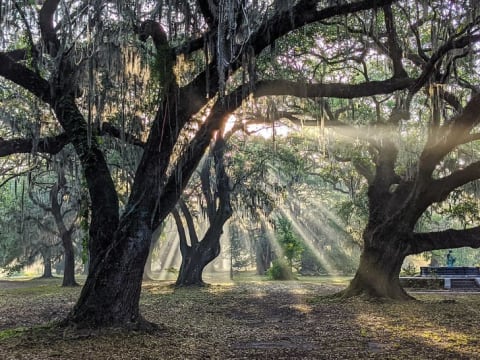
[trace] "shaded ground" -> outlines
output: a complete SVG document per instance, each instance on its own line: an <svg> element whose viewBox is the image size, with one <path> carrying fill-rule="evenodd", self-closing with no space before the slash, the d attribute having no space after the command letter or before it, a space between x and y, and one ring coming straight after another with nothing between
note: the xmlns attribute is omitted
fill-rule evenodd
<svg viewBox="0 0 480 360"><path fill-rule="evenodd" d="M317 296L334 293L340 286L323 283L293 282L261 282L214 286L199 290L183 289L175 291L164 283L148 283L144 285L141 310L148 320L163 324L166 329L153 334L125 334L118 331L110 331L101 333L77 332L71 329L61 331L51 326L38 326L62 318L74 304L80 289L62 289L59 279L53 281L37 280L15 284L0 281L0 359L253 359L474 359L480 359L480 340L477 335L480 318L480 294L424 293L414 295L422 301L405 304L364 302L360 300L334 302ZM32 329L17 329L22 326Z"/></svg>

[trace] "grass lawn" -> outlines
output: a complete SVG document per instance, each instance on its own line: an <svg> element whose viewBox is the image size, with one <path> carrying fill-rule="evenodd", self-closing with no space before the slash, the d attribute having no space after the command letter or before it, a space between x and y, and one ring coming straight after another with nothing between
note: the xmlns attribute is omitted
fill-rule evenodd
<svg viewBox="0 0 480 360"><path fill-rule="evenodd" d="M143 315L149 320L163 325L163 329L153 333L126 333L116 330L93 331L56 328L54 322L64 317L74 304L81 288L66 289L60 287L61 280L0 281L0 359L272 359L480 359L480 339L478 335L480 320L480 293L413 293L419 301L404 303L382 303L359 300L335 301L323 296L343 289L349 278L336 278L318 277L286 282L273 282L258 278L215 285L202 289L173 289L168 282L148 282L144 284L141 306Z"/></svg>

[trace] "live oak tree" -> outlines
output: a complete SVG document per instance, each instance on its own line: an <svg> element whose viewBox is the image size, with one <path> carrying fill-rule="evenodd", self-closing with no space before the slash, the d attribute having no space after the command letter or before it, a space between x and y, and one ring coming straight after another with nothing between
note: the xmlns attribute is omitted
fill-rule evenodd
<svg viewBox="0 0 480 360"><path fill-rule="evenodd" d="M462 8L456 7L446 10L437 4L426 5L413 17L401 3L395 14L389 6L383 9L385 23L381 30L374 26L363 18L357 18L358 22L345 23L345 32L350 40L357 38L352 34L359 34L359 44L350 43L351 52L346 52L341 47L328 49L338 50L335 61L323 54L307 53L311 56L319 56L329 65L323 76L331 76L329 69L339 67L345 70L342 77L349 73L349 66L354 67L366 80L378 74L363 51L366 43L374 44L370 50L379 51L395 73L403 78L416 71L421 75L408 86L406 92L396 94L387 111L382 103L389 102L389 96L383 99L375 97L362 104L355 102L346 103L347 116L339 117L342 107L333 108L334 101L320 103L323 118L310 120L316 125L337 127L337 133L346 134L359 142L365 141L364 152L371 161L360 158L352 159L359 173L365 177L369 185L369 223L363 234L364 249L357 275L351 285L342 295L349 296L364 294L368 296L408 299L408 295L399 287L398 276L404 256L436 248L449 248L465 246L478 247L478 243L471 235L474 229L463 232L455 231L420 233L414 231L420 217L427 209L429 205L443 201L448 193L464 184L459 182L440 197L428 200L422 194L423 208L419 210L411 203L402 203L412 195L413 187L408 190L399 184L419 181L417 172L430 172L427 188L437 179L450 177L452 173L465 170L465 164L475 162L474 157L452 159L452 152L466 153L465 144L477 140L474 134L461 138L431 164L427 165L421 157L439 150L431 145L445 140L447 129L455 132L457 118L471 118L470 129L475 133L476 120L472 116L477 110L476 101L478 73L472 70L472 63L476 58L475 44L478 40L478 18L474 3L464 3ZM397 132L411 124L416 117L424 130L418 134L410 149L402 142L391 140L403 138ZM369 123L375 125L365 132L346 127L346 123ZM457 32L453 32L451 23L453 14L461 20L463 25ZM446 172L438 171L446 162L457 161L457 165ZM429 48L423 44L426 34L434 37L434 48ZM405 156L400 150L408 151L419 156L420 160L409 158L405 167ZM424 148L418 138L426 132L429 136ZM429 18L429 11L442 15L437 19ZM476 174L464 179L465 183L476 180ZM414 97L419 99L419 103L411 104ZM417 218L409 220L409 216L416 213ZM402 37L397 36L397 31L402 31ZM447 91L449 85L455 92ZM455 239L445 239L455 234ZM399 17L407 23L398 22ZM388 222L388 230L383 229ZM418 92L423 89L426 95ZM467 76L467 67L471 72Z"/></svg>
<svg viewBox="0 0 480 360"><path fill-rule="evenodd" d="M478 72L473 64L478 60L479 20L476 2L464 2L459 6L446 7L438 3L407 2L383 7L374 18L356 17L351 21L323 23L338 26L336 35L327 30L315 41L331 45L308 51L299 46L297 52L306 52L302 62L288 62L289 67L313 68L318 73L319 67L312 58L318 58L325 65L320 77L312 77L309 82L335 78L334 71L341 80L351 75L351 81L365 80L368 91L373 91L376 83L373 79L391 71L394 79L409 82L402 90L382 98L377 95L357 101L353 100L340 105L335 101L315 100L322 111L318 118L300 119L303 125L312 124L335 128L336 133L351 137L354 143L362 143L363 155L349 158L368 184L368 222L362 236L363 248L359 267L355 277L348 288L339 295L346 296L362 295L406 300L410 298L400 286L398 277L404 257L430 250L468 246L479 247L477 226L457 230L451 229L433 232L419 232L416 225L431 205L443 202L450 193L468 183L478 179L476 156L455 156L468 152L468 144L477 140L478 106ZM354 99L353 89L359 90L364 84L345 86L344 98ZM405 135L416 127L421 129L413 142L404 141ZM303 86L302 96L311 97L318 85ZM442 173L446 163L453 160L457 165ZM330 97L329 86L325 86L321 96ZM290 82L284 94L292 94L294 86ZM337 45L339 36L346 41L345 45ZM367 54L374 52L381 56L370 58ZM409 5L413 5L416 11L409 11ZM358 125L369 125L365 130Z"/></svg>
<svg viewBox="0 0 480 360"><path fill-rule="evenodd" d="M175 207L172 212L178 231L180 242L180 249L182 257L182 262L176 282L176 286L204 286L202 276L204 268L220 254L220 241L224 225L232 215L232 210L230 202L231 185L226 171L224 155L226 148L226 143L221 128L211 146L211 154L205 159L200 171L201 195L204 206L203 211L208 222L207 228L201 240L199 240L198 234L191 211L185 202L181 198L178 203L179 211ZM188 231L189 244L187 240L187 235L180 213L183 214ZM214 170L214 179L212 179L212 166Z"/></svg>
<svg viewBox="0 0 480 360"><path fill-rule="evenodd" d="M436 48L420 48L420 75L413 70L410 75L402 66L402 49L395 32L392 0L366 0L349 3L301 0L290 3L281 1L251 1L179 1L165 9L162 2L152 9L147 2L83 1L47 0L36 5L8 1L2 3L1 22L6 25L0 55L0 76L32 93L54 116L63 132L34 139L7 139L0 142L0 153L4 156L12 153L36 151L54 153L67 143L72 143L81 164L91 200L91 220L89 234L90 267L89 274L78 301L64 323L90 327L117 326L135 328L147 326L139 312L139 301L144 265L148 255L152 233L172 210L215 133L251 93L258 97L275 95L318 98L325 97L352 98L384 94L409 88L414 95L427 84L440 61L454 49L467 49L476 38L474 26L467 25ZM155 114L149 118L144 145L127 201L120 212L118 193L98 137L113 127L101 125L101 109L105 108L105 98L94 92L96 77L103 77L107 83L113 79L107 75L119 69L118 63L110 67L102 65L106 41L112 53L120 46L114 41L148 41L151 37L155 46L156 71L160 72ZM359 13L358 18L371 18L386 25L381 31L373 33L392 68L387 76L375 80L368 78L352 84L324 81L308 83L275 77L259 77L255 68L256 59L292 31L314 23L338 28L339 19L349 19ZM403 295L398 287L391 288L387 283L397 269L396 263L405 251L403 234L411 235L405 227L395 228L398 219L406 219L410 225L429 201L419 196L429 189L440 188L449 181L458 183L473 175L474 165L456 176L433 180L429 177L441 155L451 150L454 141L466 136L476 123L473 115L477 105L474 97L464 113L451 123L467 126L461 131L456 128L438 126L435 134L446 140L439 143L432 137L428 144L441 151L425 153L418 182L400 183L391 198L402 198L407 185L412 186L408 200L416 205L412 214L405 206L382 208L374 203L384 198L385 190L371 193L371 221L365 233L365 248L358 274L349 290L377 292L397 297ZM392 184L394 177L388 169L394 159L395 151L382 151L377 160L377 169L373 184ZM203 52L203 62L193 69L191 78L183 79L174 66L176 60ZM195 116L201 113L205 119L197 123L195 133L177 153L181 131L188 125L193 125ZM433 235L419 235L416 250L420 251L432 244ZM138 82L128 87L124 81L123 93L133 99ZM399 240L386 244L384 236L390 236L395 229ZM470 244L475 231L466 229L464 242ZM437 246L443 247L451 233L444 233ZM120 138L132 142L136 141L121 129ZM394 267L379 261L395 256ZM281 60L297 54L287 52L276 57ZM370 274L385 271L380 282ZM16 34L25 34L25 41L18 43ZM129 101L110 105L120 108ZM151 18L168 24L165 28ZM370 29L367 25L362 31L368 35ZM411 242L406 243L407 253L411 248Z"/></svg>

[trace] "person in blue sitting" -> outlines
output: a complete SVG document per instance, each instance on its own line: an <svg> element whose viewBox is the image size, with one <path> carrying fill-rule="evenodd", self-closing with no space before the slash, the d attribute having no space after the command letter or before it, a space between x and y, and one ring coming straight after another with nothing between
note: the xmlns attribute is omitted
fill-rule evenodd
<svg viewBox="0 0 480 360"><path fill-rule="evenodd" d="M455 263L456 259L452 254L452 250L449 250L447 256L446 255L447 265L449 267L453 267L454 263Z"/></svg>

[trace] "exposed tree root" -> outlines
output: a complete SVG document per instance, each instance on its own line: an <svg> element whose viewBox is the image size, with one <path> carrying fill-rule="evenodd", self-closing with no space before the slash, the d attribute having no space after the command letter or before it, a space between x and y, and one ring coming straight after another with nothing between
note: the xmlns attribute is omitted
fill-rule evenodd
<svg viewBox="0 0 480 360"><path fill-rule="evenodd" d="M140 315L136 321L128 322L129 321L121 322L110 322L102 323L95 321L88 320L78 321L69 317L68 317L57 324L58 327L64 329L64 335L69 334L72 336L78 336L82 337L87 336L95 336L113 332L129 332L152 333L162 332L166 330L165 326L161 324L157 324L146 320Z"/></svg>
<svg viewBox="0 0 480 360"><path fill-rule="evenodd" d="M349 287L345 289L335 294L334 293L335 298L341 299L345 299L356 298L366 301L373 302L404 302L417 300L405 292L402 288L396 289L393 291L382 293L380 293L370 288L355 288Z"/></svg>

